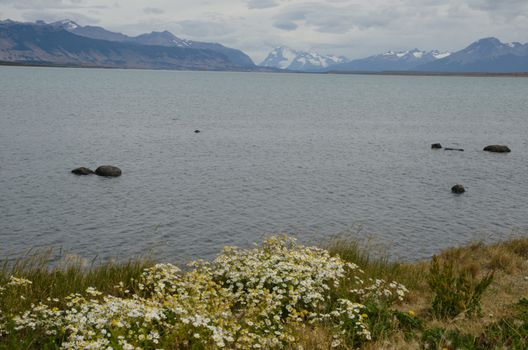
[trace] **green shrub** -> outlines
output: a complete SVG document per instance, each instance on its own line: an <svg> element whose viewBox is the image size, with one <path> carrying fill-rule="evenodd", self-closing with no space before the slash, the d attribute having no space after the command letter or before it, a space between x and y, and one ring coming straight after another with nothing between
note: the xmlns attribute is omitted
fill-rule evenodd
<svg viewBox="0 0 528 350"><path fill-rule="evenodd" d="M434 315L441 318L451 318L463 313L470 315L475 313L479 313L481 308L480 304L482 295L491 283L493 279L493 273L488 274L478 281L467 269L455 269L453 261L449 260L441 262L436 255L432 260L428 278L428 284L434 295L432 303L432 310Z"/></svg>
<svg viewBox="0 0 528 350"><path fill-rule="evenodd" d="M424 330L423 321L407 312L398 311L381 304L372 302L365 304L367 317L366 322L370 331L373 340L389 339L391 335L397 332L401 332L407 341L408 340L415 338L418 331Z"/></svg>
<svg viewBox="0 0 528 350"><path fill-rule="evenodd" d="M423 332L422 337L422 348L425 349L436 349L440 348L445 333L445 329L441 328L433 328L431 329L427 329Z"/></svg>

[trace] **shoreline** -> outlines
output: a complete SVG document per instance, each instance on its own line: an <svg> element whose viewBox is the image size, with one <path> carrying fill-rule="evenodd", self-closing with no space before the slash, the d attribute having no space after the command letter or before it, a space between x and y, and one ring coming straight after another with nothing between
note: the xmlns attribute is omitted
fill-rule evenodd
<svg viewBox="0 0 528 350"><path fill-rule="evenodd" d="M385 76L396 76L451 77L500 77L523 78L528 77L528 72L443 72L399 71L339 71L317 72L310 72L282 70L256 66L256 69L224 70L214 70L202 69L198 70L180 69L168 69L162 68L158 69L146 68L99 66L51 63L43 62L20 62L0 61L0 67L4 66L11 67L34 67L57 68L71 68L94 69L140 70L167 71L186 71L209 72L224 72L247 73L275 73L298 74L333 75L362 75Z"/></svg>

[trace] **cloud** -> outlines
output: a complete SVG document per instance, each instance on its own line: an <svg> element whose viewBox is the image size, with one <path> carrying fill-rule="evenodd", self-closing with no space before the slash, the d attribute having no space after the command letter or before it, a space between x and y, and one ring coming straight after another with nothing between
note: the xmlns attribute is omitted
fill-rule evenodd
<svg viewBox="0 0 528 350"><path fill-rule="evenodd" d="M82 25L92 25L96 24L100 22L98 18L82 14L77 12L63 11L58 12L38 11L26 11L23 15L23 19L27 21L32 21L43 20L46 22L53 22L65 19L69 19L74 21Z"/></svg>
<svg viewBox="0 0 528 350"><path fill-rule="evenodd" d="M163 9L152 7L145 7L143 10L144 13L148 14L152 14L156 15L163 14L165 11Z"/></svg>
<svg viewBox="0 0 528 350"><path fill-rule="evenodd" d="M106 8L107 6L103 5L99 5L95 6L86 4L84 0L0 0L0 4L5 4L10 5L17 9L26 9L33 10L42 9L46 10L55 9L62 9L85 8Z"/></svg>
<svg viewBox="0 0 528 350"><path fill-rule="evenodd" d="M178 29L178 34L187 35L194 37L209 37L214 36L216 37L228 34L233 32L236 30L232 26L222 21L217 21L191 20L184 20L182 21L174 22L174 23Z"/></svg>
<svg viewBox="0 0 528 350"><path fill-rule="evenodd" d="M247 5L249 9L262 9L276 7L280 5L274 0L247 0Z"/></svg>
<svg viewBox="0 0 528 350"><path fill-rule="evenodd" d="M288 31L292 31L298 28L298 25L294 22L289 20L279 19L275 21L273 25L277 28L283 30Z"/></svg>
<svg viewBox="0 0 528 350"><path fill-rule="evenodd" d="M514 18L521 16L528 16L528 1L526 0L467 0L467 4L470 8L486 12L493 17L504 17L509 19Z"/></svg>
<svg viewBox="0 0 528 350"><path fill-rule="evenodd" d="M294 24L298 26L301 25L313 28L316 32L343 34L355 28L363 29L378 26L386 26L395 18L387 11L383 8L379 9L373 9L358 6L354 4L345 4L345 6L338 6L330 4L313 2L289 6L283 9L282 12L275 17L275 27L285 30L291 30Z"/></svg>
<svg viewBox="0 0 528 350"><path fill-rule="evenodd" d="M489 11L496 11L501 12L505 11L509 12L514 11L525 10L528 6L528 2L525 0L503 0L499 1L493 0L468 0L467 3L470 7L482 10Z"/></svg>

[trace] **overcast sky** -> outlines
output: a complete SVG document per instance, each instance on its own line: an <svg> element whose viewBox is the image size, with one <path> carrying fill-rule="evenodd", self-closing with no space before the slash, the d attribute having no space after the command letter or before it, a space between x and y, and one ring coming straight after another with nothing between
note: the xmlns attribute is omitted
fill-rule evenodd
<svg viewBox="0 0 528 350"><path fill-rule="evenodd" d="M83 25L97 25L131 35L154 31L168 30L180 37L196 40L217 42L243 50L259 63L273 47L284 45L295 49L310 50L356 58L391 50L419 48L424 49L457 50L482 37L495 36L504 41L528 42L528 0L314 0L310 1L294 0L148 0L0 0L0 18L27 21L42 19L48 21L69 18Z"/></svg>

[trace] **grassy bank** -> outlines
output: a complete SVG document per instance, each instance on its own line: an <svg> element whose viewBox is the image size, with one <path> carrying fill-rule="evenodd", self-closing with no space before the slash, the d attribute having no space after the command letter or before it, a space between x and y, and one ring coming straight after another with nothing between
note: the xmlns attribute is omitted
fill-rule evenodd
<svg viewBox="0 0 528 350"><path fill-rule="evenodd" d="M140 259L125 263L111 263L87 268L78 260L69 260L50 270L46 255L23 259L13 264L4 264L0 271L0 349L113 348L133 349L298 348L310 349L351 348L376 349L465 349L528 348L528 239L517 239L491 245L477 243L444 251L431 261L400 263L377 257L353 240L334 240L324 248L303 247L287 237L275 237L252 249L227 248L212 262L195 262L183 272L175 266Z"/></svg>

